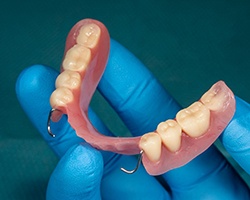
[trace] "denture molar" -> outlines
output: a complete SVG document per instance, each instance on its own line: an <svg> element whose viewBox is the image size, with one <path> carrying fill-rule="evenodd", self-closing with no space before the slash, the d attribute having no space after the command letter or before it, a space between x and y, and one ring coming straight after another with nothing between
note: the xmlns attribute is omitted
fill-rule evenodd
<svg viewBox="0 0 250 200"><path fill-rule="evenodd" d="M66 54L62 65L65 70L69 70L81 72L84 72L88 65L91 59L91 53L90 49L89 49L84 46L77 44L68 50Z"/></svg>
<svg viewBox="0 0 250 200"><path fill-rule="evenodd" d="M174 152L178 151L180 148L181 144L181 140L182 130L180 125L174 120L168 120L164 122L161 122L157 127L157 132L160 136L164 145L169 151Z"/></svg>
<svg viewBox="0 0 250 200"><path fill-rule="evenodd" d="M90 48L94 48L98 43L100 37L101 31L99 27L95 24L91 24L84 26L80 28L79 34L76 40L77 44L83 45Z"/></svg>
<svg viewBox="0 0 250 200"><path fill-rule="evenodd" d="M81 77L79 73L77 72L72 71L68 70L63 71L57 78L56 81L56 88L63 87L65 87L71 89L79 89L81 84Z"/></svg>
<svg viewBox="0 0 250 200"><path fill-rule="evenodd" d="M224 108L222 107L227 107L227 103L229 99L230 95L228 92L229 91L223 91L221 86L216 85L216 86L211 87L211 89L206 92L200 99L203 104L211 110L214 111L219 110Z"/></svg>
<svg viewBox="0 0 250 200"><path fill-rule="evenodd" d="M188 107L178 112L176 116L176 119L179 124L185 133L191 137L198 137L202 135L208 130L210 122L210 112L208 108L204 106L201 102L195 102Z"/></svg>
<svg viewBox="0 0 250 200"><path fill-rule="evenodd" d="M154 132L149 132L151 133L144 134L141 138L139 143L139 147L143 150L146 155L151 162L158 162L160 158L161 154L161 142L162 142L160 137L159 134L158 134Z"/></svg>

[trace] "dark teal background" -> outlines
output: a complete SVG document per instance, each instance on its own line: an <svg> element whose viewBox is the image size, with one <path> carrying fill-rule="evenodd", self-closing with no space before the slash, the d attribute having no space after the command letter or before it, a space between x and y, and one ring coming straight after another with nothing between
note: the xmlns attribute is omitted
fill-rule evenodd
<svg viewBox="0 0 250 200"><path fill-rule="evenodd" d="M215 82L220 79L225 81L237 95L250 102L250 16L250 2L241 0L183 1L130 0L118 1L113 0L105 1L98 0L92 1L53 0L47 1L14 1L9 0L0 3L0 60L1 67L0 80L0 113L0 199L44 199L47 184L50 174L57 163L57 159L28 120L18 103L15 94L15 82L19 73L25 68L33 64L44 64L59 69L62 57L66 35L72 26L78 21L84 18L93 18L102 21L108 28L111 36L133 52L155 75L166 88L177 100L181 105L186 106L196 99ZM107 123L114 119L114 112L107 116L106 112L108 108L98 94L92 104L95 109ZM117 123L109 124L110 128L121 134L127 134L127 130L122 126L113 124L120 124L117 118Z"/></svg>

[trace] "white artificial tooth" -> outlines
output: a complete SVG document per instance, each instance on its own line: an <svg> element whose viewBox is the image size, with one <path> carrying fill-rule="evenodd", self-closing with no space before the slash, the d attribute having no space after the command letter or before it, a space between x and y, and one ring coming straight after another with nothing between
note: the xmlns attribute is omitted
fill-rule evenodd
<svg viewBox="0 0 250 200"><path fill-rule="evenodd" d="M160 158L161 154L161 139L159 135L159 134L152 132L145 134L141 137L140 143L139 141L139 146L144 152L148 158L151 162L158 162Z"/></svg>
<svg viewBox="0 0 250 200"><path fill-rule="evenodd" d="M57 78L56 81L56 88L63 87L64 87L68 88L72 90L75 89L79 89L81 85L81 77L79 73L77 72L72 71L68 70L63 71Z"/></svg>
<svg viewBox="0 0 250 200"><path fill-rule="evenodd" d="M227 107L227 103L230 97L230 95L227 91L222 89L223 87L220 85L224 84L221 80L218 85L218 83L212 86L200 99L203 104L208 108L213 111L215 111L226 108Z"/></svg>
<svg viewBox="0 0 250 200"><path fill-rule="evenodd" d="M77 44L68 50L63 61L63 66L64 70L67 70L76 71L82 74L88 66L90 62L91 58L91 51L87 48L81 45Z"/></svg>
<svg viewBox="0 0 250 200"><path fill-rule="evenodd" d="M176 119L179 124L185 133L191 137L198 137L202 135L208 130L210 122L210 112L208 108L204 106L201 102L196 102L184 109L179 111L176 116Z"/></svg>
<svg viewBox="0 0 250 200"><path fill-rule="evenodd" d="M52 108L65 107L70 103L74 101L74 97L72 91L67 88L63 87L59 87L61 88L57 88L51 95L50 99L50 103Z"/></svg>
<svg viewBox="0 0 250 200"><path fill-rule="evenodd" d="M97 44L99 40L101 33L101 29L95 24L88 24L81 27L78 37L77 35L76 43L84 46L90 48L94 48Z"/></svg>
<svg viewBox="0 0 250 200"><path fill-rule="evenodd" d="M182 130L180 125L174 120L168 120L164 122L161 122L157 127L157 131L161 138L164 145L169 151L174 152L178 151L180 148L181 144L181 140Z"/></svg>

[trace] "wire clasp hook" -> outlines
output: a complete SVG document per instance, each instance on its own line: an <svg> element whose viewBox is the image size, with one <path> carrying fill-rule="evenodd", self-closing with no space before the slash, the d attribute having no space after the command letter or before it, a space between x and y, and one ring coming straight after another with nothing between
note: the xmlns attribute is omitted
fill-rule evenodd
<svg viewBox="0 0 250 200"><path fill-rule="evenodd" d="M120 168L122 171L128 174L132 174L136 172L138 169L141 163L144 151L142 150L141 150L138 156L137 164L135 168L136 169L131 170L127 170L124 168ZM47 130L49 135L54 138L56 137L56 135L52 133L51 128L51 119L53 112L58 111L60 110L53 108L52 108L49 113L47 123Z"/></svg>
<svg viewBox="0 0 250 200"><path fill-rule="evenodd" d="M54 138L55 136L56 138L56 135L52 133L51 129L50 120L51 122L51 117L54 111L59 111L57 109L53 108L52 108L49 113L47 123L47 130L49 135Z"/></svg>
<svg viewBox="0 0 250 200"><path fill-rule="evenodd" d="M136 172L138 169L141 163L144 151L142 150L141 150L138 156L137 164L135 168L136 169L131 170L127 170L124 168L120 168L122 171L128 174L132 174Z"/></svg>

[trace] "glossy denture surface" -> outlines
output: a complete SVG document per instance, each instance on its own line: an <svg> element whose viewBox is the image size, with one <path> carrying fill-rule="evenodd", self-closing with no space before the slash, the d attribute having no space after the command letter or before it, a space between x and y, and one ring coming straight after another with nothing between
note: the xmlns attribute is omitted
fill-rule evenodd
<svg viewBox="0 0 250 200"><path fill-rule="evenodd" d="M87 19L79 22L73 27L68 36L66 43L65 54L62 66L62 71L56 81L56 89L51 96L51 106L59 110L68 115L68 121L75 130L77 134L93 146L99 149L116 152L122 154L138 154L142 148L144 150L143 161L145 167L150 174L160 174L173 168L178 167L186 163L202 152L212 144L222 131L233 115L234 109L234 99L232 93L223 82L219 82L212 87L208 92L204 94L200 101L181 111L177 115L176 120L168 120L159 124L155 132L140 137L130 138L122 138L108 137L101 134L91 125L87 116L88 105L105 68L108 57L109 49L109 35L107 30L103 24L95 20Z"/></svg>

